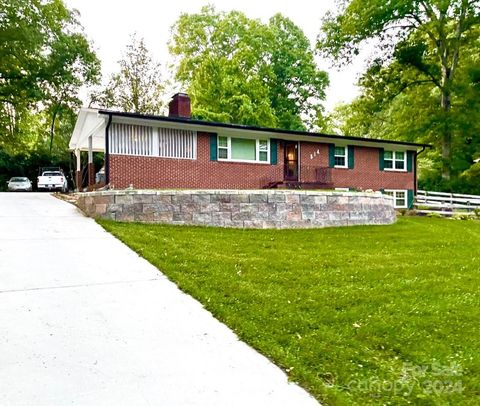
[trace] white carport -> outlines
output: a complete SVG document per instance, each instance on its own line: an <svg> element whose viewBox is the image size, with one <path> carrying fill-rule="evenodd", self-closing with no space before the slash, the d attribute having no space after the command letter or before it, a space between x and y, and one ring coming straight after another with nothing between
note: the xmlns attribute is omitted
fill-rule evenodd
<svg viewBox="0 0 480 406"><path fill-rule="evenodd" d="M88 182L89 186L94 184L94 178L95 176L93 164L93 152L105 152L105 128L108 117L99 114L97 109L81 108L78 114L76 123L69 145L69 149L75 152L76 160L76 181L77 189L81 189L82 179L81 156L82 151L88 152Z"/></svg>

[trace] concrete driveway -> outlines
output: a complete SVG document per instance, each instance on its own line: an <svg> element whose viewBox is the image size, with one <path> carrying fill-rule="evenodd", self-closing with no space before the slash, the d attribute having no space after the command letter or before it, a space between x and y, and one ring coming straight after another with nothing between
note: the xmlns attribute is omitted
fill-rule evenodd
<svg viewBox="0 0 480 406"><path fill-rule="evenodd" d="M195 300L181 292L155 268L70 205L47 194L25 193L0 193L0 405L7 405L209 405L296 405L319 405L304 390L287 381L286 375L265 358L240 341L227 327L216 320Z"/></svg>

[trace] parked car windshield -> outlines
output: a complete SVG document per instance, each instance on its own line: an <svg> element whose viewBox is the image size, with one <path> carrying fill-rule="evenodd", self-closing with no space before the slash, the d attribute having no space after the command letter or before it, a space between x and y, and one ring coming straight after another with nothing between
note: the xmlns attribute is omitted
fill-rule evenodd
<svg viewBox="0 0 480 406"><path fill-rule="evenodd" d="M24 177L14 177L10 179L10 182L27 182L29 181L28 178Z"/></svg>
<svg viewBox="0 0 480 406"><path fill-rule="evenodd" d="M59 172L45 172L44 171L43 176L61 176L63 175Z"/></svg>

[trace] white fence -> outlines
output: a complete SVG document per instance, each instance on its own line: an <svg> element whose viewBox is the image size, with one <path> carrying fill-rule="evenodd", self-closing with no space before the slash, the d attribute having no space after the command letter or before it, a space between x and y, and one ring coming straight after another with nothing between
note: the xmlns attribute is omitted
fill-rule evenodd
<svg viewBox="0 0 480 406"><path fill-rule="evenodd" d="M418 190L415 199L414 205L417 212L422 213L437 213L443 215L466 214L474 214L475 209L480 209L480 195L457 194L419 190Z"/></svg>

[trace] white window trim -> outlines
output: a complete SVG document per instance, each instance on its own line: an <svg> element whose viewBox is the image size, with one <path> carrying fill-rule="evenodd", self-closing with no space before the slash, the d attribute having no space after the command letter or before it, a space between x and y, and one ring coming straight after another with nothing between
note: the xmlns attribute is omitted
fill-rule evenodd
<svg viewBox="0 0 480 406"><path fill-rule="evenodd" d="M217 135L217 160L223 162L236 162L241 163L264 164L270 164L270 154L271 150L270 143L270 139L266 138L258 139L224 136L222 135ZM255 145L255 160L251 160L233 159L231 157L231 138L237 138L244 139L255 140L256 144ZM267 142L267 161L259 161L260 151L259 146L260 144L260 139ZM227 147L219 147L219 137L227 138ZM219 158L219 149L227 149L227 158Z"/></svg>
<svg viewBox="0 0 480 406"><path fill-rule="evenodd" d="M335 153L335 148L344 148L345 154L345 164L343 165L334 165L334 168L339 168L348 169L348 146L336 145L334 147L334 161L337 156ZM339 155L338 157L340 157Z"/></svg>
<svg viewBox="0 0 480 406"><path fill-rule="evenodd" d="M225 161L230 159L231 145L230 137L223 136L219 135L217 135L217 160L220 161ZM227 151L227 158L220 158L219 156L220 154L219 153L220 149L226 149ZM227 140L227 146L220 146L220 142L219 139L222 138L226 138Z"/></svg>
<svg viewBox="0 0 480 406"><path fill-rule="evenodd" d="M408 208L408 190L398 189L384 189L384 192L389 192L393 193L394 208ZM403 192L405 197L404 200L405 200L405 204L403 205L397 205L397 192Z"/></svg>
<svg viewBox="0 0 480 406"><path fill-rule="evenodd" d="M402 151L388 150L383 152L392 152L392 162L393 168L386 168L385 166L385 162L386 160L384 156L384 169L385 171L400 172L407 172L407 151ZM404 164L404 169L396 169L395 166L395 162L397 161L401 161L400 159L396 159L396 153L398 152L403 152L404 154L403 162Z"/></svg>

